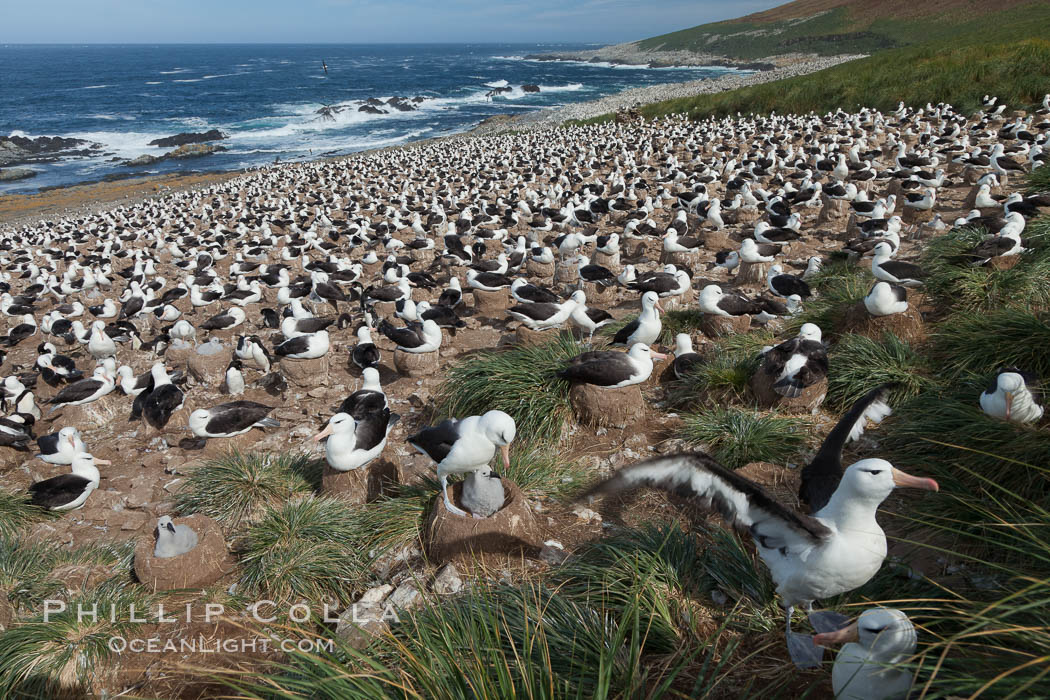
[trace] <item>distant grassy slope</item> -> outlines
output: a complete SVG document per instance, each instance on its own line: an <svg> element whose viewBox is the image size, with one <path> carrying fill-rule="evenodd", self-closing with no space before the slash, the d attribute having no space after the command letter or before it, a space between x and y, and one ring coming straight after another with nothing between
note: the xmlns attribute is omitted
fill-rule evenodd
<svg viewBox="0 0 1050 700"><path fill-rule="evenodd" d="M998 14L994 23L957 32L953 37L888 51L805 76L777 81L720 93L666 101L642 106L639 111L648 118L683 112L694 118L754 113L800 113L869 107L891 109L901 100L910 105L946 101L967 112L976 109L983 94L994 94L1010 106L1023 107L1037 104L1050 89L1050 2L1036 6L1020 7ZM608 116L588 121L605 121Z"/></svg>
<svg viewBox="0 0 1050 700"><path fill-rule="evenodd" d="M998 15L1005 10L1046 5L1045 0L929 0L922 2L911 0L798 0L770 10L733 20L699 26L639 41L636 46L644 50L686 50L743 59L753 59L794 52L826 55L876 52L950 36L956 32L976 29L998 21Z"/></svg>

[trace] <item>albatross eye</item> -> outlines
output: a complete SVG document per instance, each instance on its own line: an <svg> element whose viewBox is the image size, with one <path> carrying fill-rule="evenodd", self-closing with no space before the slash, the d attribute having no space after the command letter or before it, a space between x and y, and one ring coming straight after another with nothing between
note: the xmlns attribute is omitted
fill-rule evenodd
<svg viewBox="0 0 1050 700"><path fill-rule="evenodd" d="M869 474L876 475L881 474L883 470L867 470Z"/></svg>

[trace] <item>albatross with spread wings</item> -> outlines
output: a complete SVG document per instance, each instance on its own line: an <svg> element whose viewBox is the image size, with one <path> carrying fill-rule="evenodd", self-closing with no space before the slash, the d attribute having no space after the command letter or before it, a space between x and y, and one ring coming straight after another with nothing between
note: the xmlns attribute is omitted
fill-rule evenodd
<svg viewBox="0 0 1050 700"><path fill-rule="evenodd" d="M846 469L826 506L811 515L804 515L778 502L759 485L726 468L704 453L685 453L652 458L627 467L584 492L581 498L645 487L656 488L691 499L701 507L717 511L730 524L749 533L774 580L787 615L787 639L789 654L800 669L818 666L823 652L813 644L812 637L791 632L791 618L795 605L811 611L810 620L817 632L834 631L846 618L827 611L811 612L813 602L856 589L871 579L879 569L887 553L886 537L875 518L877 509L895 487L911 487L937 491L939 487L933 479L915 477L902 472L883 459L863 459Z"/></svg>

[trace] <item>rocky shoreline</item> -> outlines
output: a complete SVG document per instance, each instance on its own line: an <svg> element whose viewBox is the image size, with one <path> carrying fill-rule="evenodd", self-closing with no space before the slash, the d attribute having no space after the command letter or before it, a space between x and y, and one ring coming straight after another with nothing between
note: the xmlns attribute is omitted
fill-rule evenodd
<svg viewBox="0 0 1050 700"><path fill-rule="evenodd" d="M736 59L720 55L702 53L685 50L659 50L643 49L638 42L628 42L598 48L578 51L532 54L525 56L526 60L547 61L580 61L592 63L604 62L616 65L645 65L653 68L689 66L703 66L730 67L749 70L767 71L792 65L799 62L808 63L813 57L806 54L786 54L767 57L759 60Z"/></svg>
<svg viewBox="0 0 1050 700"><path fill-rule="evenodd" d="M827 57L808 56L804 59L796 57L793 62L766 71L731 73L717 78L675 83L668 83L627 90L592 101L566 105L558 108L488 119L473 130L471 134L486 134L499 131L550 128L570 120L587 119L659 101L722 92L812 73L846 62L866 57L863 55L842 55Z"/></svg>

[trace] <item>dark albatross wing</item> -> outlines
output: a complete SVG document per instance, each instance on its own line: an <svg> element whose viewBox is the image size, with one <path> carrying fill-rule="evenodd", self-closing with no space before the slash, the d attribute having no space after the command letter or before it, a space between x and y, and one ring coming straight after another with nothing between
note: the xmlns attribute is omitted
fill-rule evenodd
<svg viewBox="0 0 1050 700"><path fill-rule="evenodd" d="M309 341L312 336L306 335L301 335L287 340L281 343L274 348L274 354L278 356L283 356L303 353L307 351L309 347Z"/></svg>
<svg viewBox="0 0 1050 700"><path fill-rule="evenodd" d="M73 474L64 474L29 485L30 502L34 505L51 509L65 505L77 499L91 482L89 479Z"/></svg>
<svg viewBox="0 0 1050 700"><path fill-rule="evenodd" d="M637 317L630 322L619 330L615 335L612 342L614 344L626 344L630 336L638 330L640 323Z"/></svg>
<svg viewBox="0 0 1050 700"><path fill-rule="evenodd" d="M543 321L556 315L562 309L557 304L547 303L529 303L527 304L520 304L508 309L508 313L521 315L535 321Z"/></svg>
<svg viewBox="0 0 1050 700"><path fill-rule="evenodd" d="M727 293L722 295L717 304L718 308L734 316L748 314L752 315L761 310L753 301L734 293Z"/></svg>
<svg viewBox="0 0 1050 700"><path fill-rule="evenodd" d="M385 395L381 392L370 390L358 390L343 400L338 409L337 413L346 413L357 421L363 420L366 416L378 413L387 408L387 400Z"/></svg>
<svg viewBox="0 0 1050 700"><path fill-rule="evenodd" d="M905 261L893 260L889 260L880 264L879 267L899 280L913 279L918 280L927 276L920 266Z"/></svg>
<svg viewBox="0 0 1050 700"><path fill-rule="evenodd" d="M813 459L802 469L799 496L801 502L809 505L811 512L816 512L825 506L839 485L843 471L841 458L844 445L852 439L858 438L863 431L864 423L877 403L881 404L878 411L878 421L888 414L889 408L884 401L895 384L887 383L877 387L858 399L828 434Z"/></svg>
<svg viewBox="0 0 1050 700"><path fill-rule="evenodd" d="M455 419L448 419L435 426L429 427L408 438L407 442L421 452L429 456L434 462L439 463L448 455L454 444L459 438L458 425L459 421Z"/></svg>
<svg viewBox="0 0 1050 700"><path fill-rule="evenodd" d="M210 411L212 416L204 428L206 432L213 435L223 435L242 430L253 425L267 416L274 408L249 400L240 400L215 406Z"/></svg>
<svg viewBox="0 0 1050 700"><path fill-rule="evenodd" d="M557 376L572 382L585 383L600 386L611 386L627 379L637 371L625 353L607 352L594 352L600 357L594 357L581 361L575 361L565 368L557 372Z"/></svg>
<svg viewBox="0 0 1050 700"><path fill-rule="evenodd" d="M101 381L93 379L85 379L66 386L57 394L48 401L49 404L64 404L85 399L96 393L102 385Z"/></svg>
<svg viewBox="0 0 1050 700"><path fill-rule="evenodd" d="M50 455L58 453L58 444L60 437L59 432L53 433L39 437L36 441L41 454L44 455Z"/></svg>
<svg viewBox="0 0 1050 700"><path fill-rule="evenodd" d="M378 330L385 336L399 346L411 348L423 344L424 340L421 332L422 328L422 324L411 322L405 327L401 328L395 327L388 321L384 319L380 324Z"/></svg>
<svg viewBox="0 0 1050 700"><path fill-rule="evenodd" d="M142 414L150 425L158 429L164 428L170 419L173 412L179 408L184 400L184 393L172 384L164 384L150 393L142 406Z"/></svg>
<svg viewBox="0 0 1050 700"><path fill-rule="evenodd" d="M355 433L356 442L355 449L367 451L376 447L386 437L389 427L401 419L399 414L390 413L387 409L381 413L370 415L357 422Z"/></svg>
<svg viewBox="0 0 1050 700"><path fill-rule="evenodd" d="M801 514L781 504L757 484L724 467L705 453L696 452L664 456L642 461L622 469L611 477L592 486L580 495L576 500L643 487L659 489L690 500L703 509L715 511L736 528L746 531L762 546L769 549L777 549L795 544L808 545L818 544L832 535L831 530L815 518Z"/></svg>

